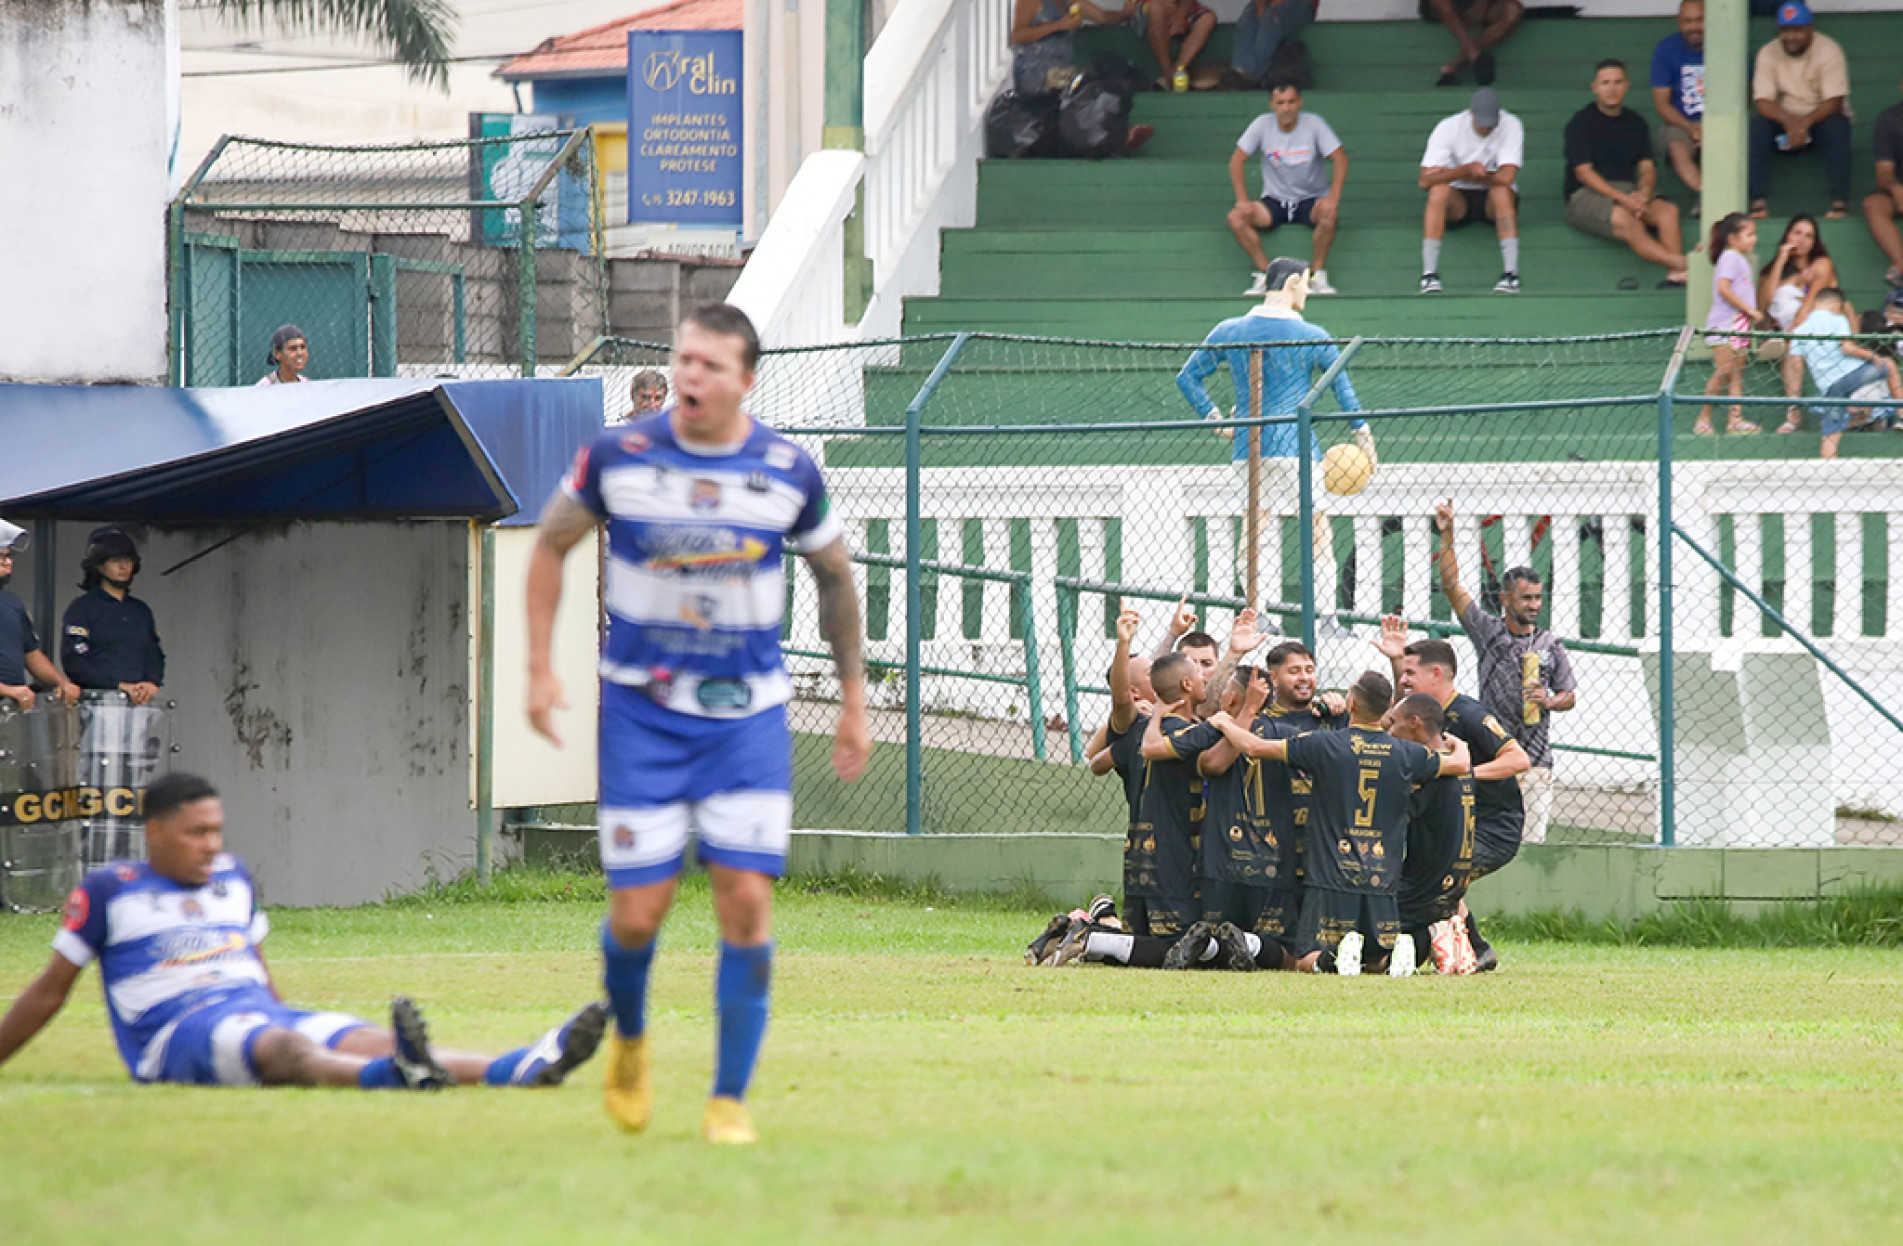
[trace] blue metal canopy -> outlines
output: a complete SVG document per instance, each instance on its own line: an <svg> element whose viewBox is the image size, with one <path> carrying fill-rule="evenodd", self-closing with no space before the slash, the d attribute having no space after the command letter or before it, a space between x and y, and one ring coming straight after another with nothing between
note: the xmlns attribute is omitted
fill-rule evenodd
<svg viewBox="0 0 1903 1246"><path fill-rule="evenodd" d="M377 379L220 389L0 385L0 512L12 519L107 519L159 523L340 519L470 519L530 523L578 450L602 428L601 382L592 379L463 381Z"/></svg>

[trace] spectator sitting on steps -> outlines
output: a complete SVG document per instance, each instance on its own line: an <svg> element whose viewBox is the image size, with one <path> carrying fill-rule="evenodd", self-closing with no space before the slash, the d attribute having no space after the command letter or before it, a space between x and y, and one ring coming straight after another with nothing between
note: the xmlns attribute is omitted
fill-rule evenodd
<svg viewBox="0 0 1903 1246"><path fill-rule="evenodd" d="M1479 85L1491 85L1495 80L1497 69L1493 49L1503 42L1522 20L1524 9L1519 0L1419 0L1419 14L1423 20L1441 23L1458 43L1458 56L1443 65L1436 86L1458 86L1470 66Z"/></svg>
<svg viewBox="0 0 1903 1246"><path fill-rule="evenodd" d="M1846 57L1839 43L1815 32L1812 14L1803 0L1788 0L1777 9L1778 38L1757 52L1751 86L1755 113L1750 122L1749 169L1750 215L1761 219L1769 215L1770 174L1768 160L1773 154L1792 153L1814 146L1823 154L1830 203L1825 219L1845 219L1848 215L1850 149L1849 86Z"/></svg>
<svg viewBox="0 0 1903 1246"><path fill-rule="evenodd" d="M1630 82L1623 61L1605 59L1596 66L1591 86L1595 99L1567 122L1564 139L1566 222L1577 230L1626 244L1637 256L1667 270L1661 288L1682 288L1688 280L1680 220L1676 206L1655 195L1656 173L1646 124L1638 114L1623 107Z"/></svg>
<svg viewBox="0 0 1903 1246"><path fill-rule="evenodd" d="M1705 77L1703 50L1705 0L1681 0L1677 14L1677 31L1656 44L1649 76L1655 111L1660 121L1654 155L1663 163L1669 163L1686 187L1696 194L1703 188L1700 164Z"/></svg>
<svg viewBox="0 0 1903 1246"><path fill-rule="evenodd" d="M1348 159L1337 136L1320 115L1303 113L1300 88L1279 79L1270 93L1272 112L1257 117L1242 135L1230 157L1228 168L1236 202L1226 220L1255 269L1248 295L1266 295L1265 275L1269 262L1258 231L1271 231L1291 222L1313 227L1313 257L1307 289L1308 294L1334 294L1326 272L1327 255L1334 238ZM1247 159L1259 153L1261 160L1262 198L1251 198L1246 187ZM1322 161L1328 161L1329 171L1323 172Z"/></svg>
<svg viewBox="0 0 1903 1246"><path fill-rule="evenodd" d="M1516 178L1523 159L1524 133L1520 119L1502 109L1497 95L1491 87L1475 91L1469 109L1440 121L1431 133L1420 165L1419 184L1427 193L1422 250L1421 294L1443 290L1437 267L1445 229L1482 219L1495 223L1504 271L1493 288L1498 293L1520 292Z"/></svg>

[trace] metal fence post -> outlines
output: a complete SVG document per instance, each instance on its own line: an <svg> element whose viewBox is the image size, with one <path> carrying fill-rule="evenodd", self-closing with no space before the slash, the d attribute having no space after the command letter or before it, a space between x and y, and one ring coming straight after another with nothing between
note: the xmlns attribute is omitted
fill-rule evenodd
<svg viewBox="0 0 1903 1246"><path fill-rule="evenodd" d="M1056 595L1056 611L1064 689L1065 717L1072 764L1080 764L1084 761L1083 736L1080 721L1079 687L1076 669L1075 634L1078 615L1078 590L1060 583Z"/></svg>
<svg viewBox="0 0 1903 1246"><path fill-rule="evenodd" d="M1021 581L1020 602L1020 618L1023 635L1023 651L1025 666L1026 689L1034 758L1040 761L1047 760L1046 724L1042 710L1042 689L1036 633L1036 621L1031 578L1028 574Z"/></svg>
<svg viewBox="0 0 1903 1246"><path fill-rule="evenodd" d="M906 545L906 833L921 834L923 793L921 677L922 645L922 534L921 489L922 459L922 412L971 337L970 333L958 333L905 411L906 514L905 519Z"/></svg>
<svg viewBox="0 0 1903 1246"><path fill-rule="evenodd" d="M536 334L536 269L535 242L537 230L537 206L533 200L525 200L519 210L518 233L518 320L521 371L524 377L533 378L536 373L537 357Z"/></svg>
<svg viewBox="0 0 1903 1246"><path fill-rule="evenodd" d="M169 312L167 349L168 369L168 385L175 387L184 385L186 379L184 349L188 293L186 288L184 234L184 206L181 197L168 205L168 280Z"/></svg>
<svg viewBox="0 0 1903 1246"><path fill-rule="evenodd" d="M1672 541L1673 445L1675 404L1673 394L1694 330L1688 326L1681 331L1662 383L1658 404L1659 531L1657 535L1660 579L1657 630L1659 645L1660 710L1659 715L1660 799L1660 846L1675 847L1675 712Z"/></svg>
<svg viewBox="0 0 1903 1246"><path fill-rule="evenodd" d="M1314 460L1311 450L1313 442L1313 409L1320 396L1332 386L1364 343L1364 338L1356 337L1339 351L1336 358L1317 380L1297 407L1297 454L1299 473L1299 533L1297 545L1302 554L1300 560L1300 603L1302 610L1303 643L1312 651L1316 647L1314 564L1315 557ZM1328 538L1328 556L1333 558L1333 535L1331 526ZM1329 602L1331 615L1339 603Z"/></svg>

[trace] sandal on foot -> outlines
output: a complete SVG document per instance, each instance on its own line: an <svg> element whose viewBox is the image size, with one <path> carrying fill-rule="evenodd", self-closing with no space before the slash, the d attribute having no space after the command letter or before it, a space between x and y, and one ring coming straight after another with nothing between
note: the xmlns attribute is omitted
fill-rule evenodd
<svg viewBox="0 0 1903 1246"><path fill-rule="evenodd" d="M1748 421L1740 421L1728 424L1725 430L1727 435L1751 435L1761 433L1761 427Z"/></svg>
<svg viewBox="0 0 1903 1246"><path fill-rule="evenodd" d="M1843 201L1832 201L1823 219L1830 220L1844 220L1849 218L1848 205Z"/></svg>
<svg viewBox="0 0 1903 1246"><path fill-rule="evenodd" d="M1802 425L1799 423L1787 420L1776 429L1777 434L1789 434L1801 431Z"/></svg>
<svg viewBox="0 0 1903 1246"><path fill-rule="evenodd" d="M1751 219L1767 219L1769 214L1767 201L1760 199L1751 201L1747 212Z"/></svg>

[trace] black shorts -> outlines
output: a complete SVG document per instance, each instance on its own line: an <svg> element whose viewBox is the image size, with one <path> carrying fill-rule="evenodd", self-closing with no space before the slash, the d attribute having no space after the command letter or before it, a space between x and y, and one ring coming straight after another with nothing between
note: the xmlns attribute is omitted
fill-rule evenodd
<svg viewBox="0 0 1903 1246"><path fill-rule="evenodd" d="M1296 936L1301 893L1291 888L1234 883L1205 879L1203 883L1203 918L1210 923L1229 922L1244 931L1290 944Z"/></svg>
<svg viewBox="0 0 1903 1246"><path fill-rule="evenodd" d="M1497 813L1483 817L1477 822L1475 830L1472 880L1477 880L1503 868L1515 858L1521 846L1521 834L1524 820L1522 815Z"/></svg>
<svg viewBox="0 0 1903 1246"><path fill-rule="evenodd" d="M1456 220L1449 214L1445 223L1446 228L1453 229L1477 222L1487 222L1487 207L1490 191L1483 189L1472 189L1453 187L1453 192L1461 198L1465 205L1465 214ZM1519 200L1519 192L1515 188L1512 193L1516 211Z"/></svg>
<svg viewBox="0 0 1903 1246"><path fill-rule="evenodd" d="M1180 936L1201 917L1201 901L1193 896L1176 897L1126 897L1122 914L1128 930L1135 935L1175 938Z"/></svg>
<svg viewBox="0 0 1903 1246"><path fill-rule="evenodd" d="M1360 931L1364 937L1364 958L1377 959L1372 949L1392 950L1400 933L1397 903L1394 894L1335 891L1310 887L1302 893L1300 919L1295 946L1298 956L1321 950L1336 951L1342 938L1351 931Z"/></svg>
<svg viewBox="0 0 1903 1246"><path fill-rule="evenodd" d="M1270 219L1269 229L1273 229L1289 223L1293 223L1312 226L1312 211L1320 196L1296 201L1276 199L1264 196L1260 201L1268 212Z"/></svg>

